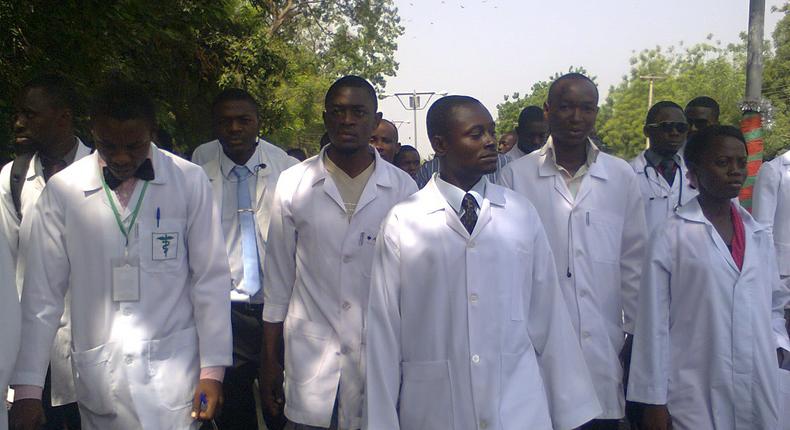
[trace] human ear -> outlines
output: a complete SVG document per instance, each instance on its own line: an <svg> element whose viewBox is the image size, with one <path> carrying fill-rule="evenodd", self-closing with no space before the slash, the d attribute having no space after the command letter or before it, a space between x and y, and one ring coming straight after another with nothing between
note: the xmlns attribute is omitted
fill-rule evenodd
<svg viewBox="0 0 790 430"><path fill-rule="evenodd" d="M447 152L447 140L441 135L435 135L430 138L431 145L434 151L436 156L444 156Z"/></svg>

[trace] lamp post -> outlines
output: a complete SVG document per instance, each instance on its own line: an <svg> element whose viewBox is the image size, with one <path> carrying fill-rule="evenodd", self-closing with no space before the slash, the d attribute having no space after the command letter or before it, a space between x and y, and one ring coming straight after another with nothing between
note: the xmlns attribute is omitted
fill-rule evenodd
<svg viewBox="0 0 790 430"><path fill-rule="evenodd" d="M647 75L645 76L640 76L639 79L649 81L648 107L648 111L652 107L653 103L653 95L654 81L658 80L662 80L666 79L666 76L658 75ZM648 148L649 146L649 138L650 137L646 138L645 147Z"/></svg>
<svg viewBox="0 0 790 430"><path fill-rule="evenodd" d="M424 92L419 92L415 90L411 92L399 92L391 94L383 94L379 95L379 99L383 99L395 96L401 105L405 110L409 110L413 112L413 119L414 147L419 150L417 142L417 110L424 110L428 105L433 97L437 95L442 96L447 95L447 92L438 92L434 91Z"/></svg>

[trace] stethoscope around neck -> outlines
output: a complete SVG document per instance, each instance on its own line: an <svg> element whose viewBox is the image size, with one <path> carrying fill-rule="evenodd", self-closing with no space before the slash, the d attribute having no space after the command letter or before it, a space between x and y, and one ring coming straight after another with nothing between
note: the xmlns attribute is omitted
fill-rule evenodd
<svg viewBox="0 0 790 430"><path fill-rule="evenodd" d="M651 196L647 200L652 201L661 199L668 200L671 193L671 185L669 192L664 192L661 188L660 184L654 184L648 173L648 168L652 168L654 170L656 181L660 182L660 178L661 176L656 167L649 161L645 158L645 165L643 168L643 174L644 174L649 187ZM680 176L679 189L679 194L678 199L673 209L675 212L681 205L682 207L683 189L684 185L683 172L678 163L676 163L677 169L676 171L680 171ZM658 188L658 192L654 192L656 188Z"/></svg>

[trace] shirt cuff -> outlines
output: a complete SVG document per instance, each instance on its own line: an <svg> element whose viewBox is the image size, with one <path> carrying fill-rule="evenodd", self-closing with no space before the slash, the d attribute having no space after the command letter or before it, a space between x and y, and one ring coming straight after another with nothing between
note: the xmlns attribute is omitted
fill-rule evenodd
<svg viewBox="0 0 790 430"><path fill-rule="evenodd" d="M225 367L215 366L217 367L209 367L201 368L200 375L200 379L210 379L215 380L221 383L224 379Z"/></svg>
<svg viewBox="0 0 790 430"><path fill-rule="evenodd" d="M12 387L14 391L14 401L25 399L34 399L41 400L42 398L43 387L36 386L32 385L17 385Z"/></svg>

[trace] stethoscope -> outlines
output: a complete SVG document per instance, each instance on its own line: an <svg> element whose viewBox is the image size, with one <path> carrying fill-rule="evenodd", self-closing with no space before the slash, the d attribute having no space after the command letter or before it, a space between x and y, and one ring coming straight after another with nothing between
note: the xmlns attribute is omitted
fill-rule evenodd
<svg viewBox="0 0 790 430"><path fill-rule="evenodd" d="M660 175L655 166L645 158L645 165L643 168L643 173L650 189L651 197L647 198L650 202L659 199L667 200L671 191L671 186L669 192L664 193L659 182L659 184L654 184L648 174L648 167L654 170L656 181L660 182ZM676 176L680 176L679 189L679 194L677 202L673 209L675 212L682 204L684 182L683 173L679 163L676 162L677 169L681 174ZM654 192L656 187L658 187L658 192Z"/></svg>

